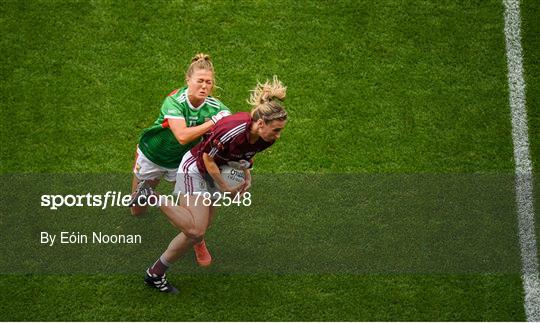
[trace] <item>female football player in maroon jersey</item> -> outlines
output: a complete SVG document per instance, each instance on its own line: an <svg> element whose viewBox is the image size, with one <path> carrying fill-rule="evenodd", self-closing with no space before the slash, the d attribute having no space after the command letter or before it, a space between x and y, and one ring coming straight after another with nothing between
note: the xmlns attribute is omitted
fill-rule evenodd
<svg viewBox="0 0 540 323"><path fill-rule="evenodd" d="M215 76L213 64L209 56L203 53L198 53L192 60L185 74L185 86L170 93L164 101L158 118L153 125L143 131L138 144L135 165L133 170L131 211L132 215L138 216L146 212L147 205L138 205L139 196L136 191L144 188L145 184L154 189L162 178L170 182L175 182L179 164L183 155L199 142L200 137L205 133L222 117L231 114L228 108L220 101L211 95L215 86ZM212 259L204 241L202 239L194 248L197 261L201 266L209 266Z"/></svg>
<svg viewBox="0 0 540 323"><path fill-rule="evenodd" d="M222 119L206 134L204 140L184 155L177 174L175 193L180 196L181 205L169 205L168 201L161 201L161 210L175 227L181 231L171 242L166 250L154 264L146 270L145 283L163 292L176 293L177 289L167 282L164 274L170 265L180 259L189 248L203 238L214 214L214 206L204 203L201 194L208 195L214 193L213 188L217 188L223 193L233 197L237 194L242 194L248 190L251 185L250 169L253 163L252 159L255 154L271 146L279 137L287 122L287 113L284 109L282 102L286 95L286 87L274 76L272 81L257 85L250 96L249 102L252 108L250 113L244 112L237 113ZM220 173L220 166L229 165L241 170L244 174L244 181L235 187L229 186Z"/></svg>

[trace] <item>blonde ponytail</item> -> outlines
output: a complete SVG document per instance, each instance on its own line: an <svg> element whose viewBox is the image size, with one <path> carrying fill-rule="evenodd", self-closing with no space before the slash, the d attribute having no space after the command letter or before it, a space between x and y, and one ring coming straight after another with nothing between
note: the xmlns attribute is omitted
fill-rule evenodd
<svg viewBox="0 0 540 323"><path fill-rule="evenodd" d="M287 120L287 113L284 109L282 101L286 98L286 86L274 75L272 82L266 81L264 84L258 83L254 89L253 89L248 102L252 107L251 115L254 122L262 118L266 124L274 120Z"/></svg>

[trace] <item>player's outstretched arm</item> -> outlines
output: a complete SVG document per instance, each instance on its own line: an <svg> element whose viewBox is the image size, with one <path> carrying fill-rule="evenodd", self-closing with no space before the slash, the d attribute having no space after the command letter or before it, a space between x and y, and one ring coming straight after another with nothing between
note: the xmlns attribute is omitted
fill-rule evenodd
<svg viewBox="0 0 540 323"><path fill-rule="evenodd" d="M187 144L199 138L205 133L210 130L214 123L214 122L210 120L206 122L201 125L192 127L187 127L184 119L168 119L169 127L180 144L183 145Z"/></svg>

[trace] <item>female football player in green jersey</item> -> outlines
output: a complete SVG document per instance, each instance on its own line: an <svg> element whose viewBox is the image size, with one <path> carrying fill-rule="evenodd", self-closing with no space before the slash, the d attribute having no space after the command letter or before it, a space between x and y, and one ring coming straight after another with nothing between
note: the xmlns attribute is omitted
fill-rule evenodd
<svg viewBox="0 0 540 323"><path fill-rule="evenodd" d="M214 69L210 56L200 53L193 57L185 75L186 86L175 90L167 96L162 105L159 116L153 125L143 130L138 144L135 163L133 170L132 191L133 196L131 210L132 215L139 215L145 212L148 207L136 205L136 189L142 182L154 189L162 178L170 182L175 182L178 168L184 154L199 142L202 135L208 131L217 121L226 116L231 114L228 108L217 99L211 96L213 90L215 86ZM199 265L204 266L210 265L211 257L203 241L193 247L195 251Z"/></svg>

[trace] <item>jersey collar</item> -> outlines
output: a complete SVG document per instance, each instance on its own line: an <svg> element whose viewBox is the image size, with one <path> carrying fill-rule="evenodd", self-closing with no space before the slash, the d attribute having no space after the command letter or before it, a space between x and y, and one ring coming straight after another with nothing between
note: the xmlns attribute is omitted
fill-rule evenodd
<svg viewBox="0 0 540 323"><path fill-rule="evenodd" d="M197 111L201 109L204 105L206 102L206 97L205 99L198 107L194 107L190 101L189 98L189 88L186 88L186 100L190 109Z"/></svg>

